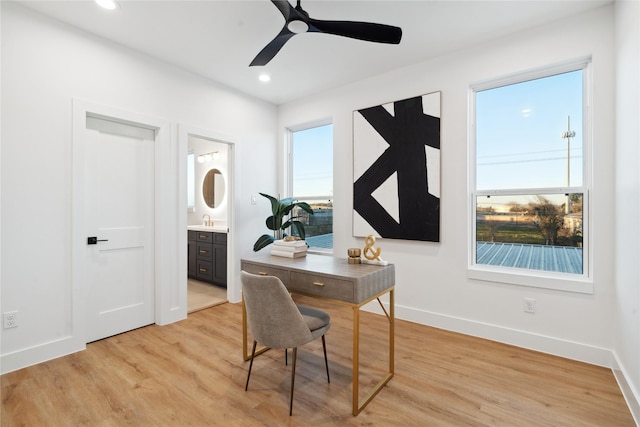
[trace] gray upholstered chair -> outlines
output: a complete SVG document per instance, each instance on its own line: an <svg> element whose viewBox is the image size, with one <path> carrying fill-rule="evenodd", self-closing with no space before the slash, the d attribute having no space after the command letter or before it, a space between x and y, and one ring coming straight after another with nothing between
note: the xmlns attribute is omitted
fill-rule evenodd
<svg viewBox="0 0 640 427"><path fill-rule="evenodd" d="M274 349L287 349L292 348L292 363L290 401L290 416L292 411L297 351L297 347L320 337L322 341L328 383L330 381L325 339L325 333L330 329L330 316L325 312L308 307L296 305L282 282L277 277L256 275L242 271L241 276L243 287L243 296L249 328L254 339L253 346L245 389L247 391L257 342Z"/></svg>

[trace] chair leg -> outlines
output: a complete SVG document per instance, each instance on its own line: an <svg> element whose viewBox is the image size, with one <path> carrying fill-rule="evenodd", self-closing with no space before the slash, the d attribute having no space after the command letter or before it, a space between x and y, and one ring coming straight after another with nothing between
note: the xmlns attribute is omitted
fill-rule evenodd
<svg viewBox="0 0 640 427"><path fill-rule="evenodd" d="M288 365L288 349L285 348L284 350L285 352L285 365Z"/></svg>
<svg viewBox="0 0 640 427"><path fill-rule="evenodd" d="M245 391L247 391L251 372L252 368L253 361L255 356L255 352L257 344L257 343L254 339L253 345L249 368L248 373L247 380L245 388Z"/></svg>
<svg viewBox="0 0 640 427"><path fill-rule="evenodd" d="M292 366L291 381L290 402L290 416L292 415L292 411L293 399L294 391L295 373L297 354L297 347L293 347L292 358Z"/></svg>
<svg viewBox="0 0 640 427"><path fill-rule="evenodd" d="M330 383L329 371L327 354L326 350L325 335L323 335L322 338L323 349L325 361L327 375L328 383Z"/></svg>

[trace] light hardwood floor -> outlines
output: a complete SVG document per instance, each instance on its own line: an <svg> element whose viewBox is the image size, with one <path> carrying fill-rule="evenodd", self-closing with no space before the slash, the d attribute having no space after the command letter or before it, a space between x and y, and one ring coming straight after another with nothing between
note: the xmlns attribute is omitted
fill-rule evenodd
<svg viewBox="0 0 640 427"><path fill-rule="evenodd" d="M351 309L298 297L299 302L327 310L332 315L332 327L326 337L332 383L327 384L320 339L299 348L293 416L288 416L290 367L284 366L284 352L272 350L256 358L248 391L244 390L248 363L241 359L241 308L239 304L225 304L190 314L187 320L164 326L150 326L89 344L87 350L7 374L2 376L2 426L255 426L628 426L635 425L611 371L607 369L403 321L396 320L395 376L358 417L351 416ZM361 350L362 360L361 391L376 380L385 367L386 317L363 312Z"/></svg>

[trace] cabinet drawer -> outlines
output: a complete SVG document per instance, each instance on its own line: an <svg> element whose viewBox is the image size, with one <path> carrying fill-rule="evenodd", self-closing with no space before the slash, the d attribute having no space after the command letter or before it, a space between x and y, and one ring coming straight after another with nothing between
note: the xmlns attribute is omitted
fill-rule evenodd
<svg viewBox="0 0 640 427"><path fill-rule="evenodd" d="M291 272L290 282L287 288L291 291L296 291L311 295L351 302L355 302L355 298L354 283L350 281L304 273L296 272Z"/></svg>
<svg viewBox="0 0 640 427"><path fill-rule="evenodd" d="M197 260L197 269L196 274L197 278L201 279L210 283L213 279L213 263L208 261L203 261Z"/></svg>
<svg viewBox="0 0 640 427"><path fill-rule="evenodd" d="M188 230L188 240L193 241L197 240L198 236L198 231Z"/></svg>
<svg viewBox="0 0 640 427"><path fill-rule="evenodd" d="M241 269L249 273L261 275L265 275L278 277L286 286L289 281L289 272L290 271L274 267L259 265L249 263L241 262Z"/></svg>
<svg viewBox="0 0 640 427"><path fill-rule="evenodd" d="M213 242L217 244L222 244L226 245L227 241L227 234L225 233L213 233Z"/></svg>
<svg viewBox="0 0 640 427"><path fill-rule="evenodd" d="M212 242L213 240L213 232L196 231L197 235L197 240L200 242Z"/></svg>
<svg viewBox="0 0 640 427"><path fill-rule="evenodd" d="M204 243L198 242L196 245L196 257L198 260L213 261L213 245L209 243Z"/></svg>

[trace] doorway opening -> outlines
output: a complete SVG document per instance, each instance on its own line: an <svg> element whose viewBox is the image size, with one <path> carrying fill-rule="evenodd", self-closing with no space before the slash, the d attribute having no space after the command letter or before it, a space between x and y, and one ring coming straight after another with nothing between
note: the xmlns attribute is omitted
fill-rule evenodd
<svg viewBox="0 0 640 427"><path fill-rule="evenodd" d="M185 220L186 226L187 245L185 281L187 305L187 314L228 302L229 283L233 288L232 271L230 267L232 258L231 219L233 192L232 172L233 145L228 138L205 131L189 129L181 132L181 142L186 152L185 183L184 189L187 201Z"/></svg>

